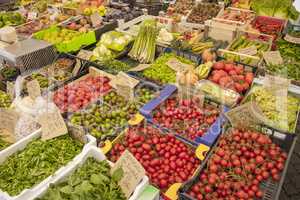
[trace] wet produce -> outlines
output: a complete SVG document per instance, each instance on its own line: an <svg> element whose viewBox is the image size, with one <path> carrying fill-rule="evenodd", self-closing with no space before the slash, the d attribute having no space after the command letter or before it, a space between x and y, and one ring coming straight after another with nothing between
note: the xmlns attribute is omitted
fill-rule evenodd
<svg viewBox="0 0 300 200"><path fill-rule="evenodd" d="M5 26L15 26L20 25L24 23L25 23L26 20L24 18L19 12L7 11L8 12L4 12L0 13L0 28L4 27Z"/></svg>
<svg viewBox="0 0 300 200"><path fill-rule="evenodd" d="M196 182L187 193L192 197L198 200L207 199L262 199L264 195L265 191L260 184L270 179L274 182L278 182L285 165L287 154L265 134L259 132L248 130L243 131L236 129L232 129L227 131L221 138L218 145L203 171L199 175Z"/></svg>
<svg viewBox="0 0 300 200"><path fill-rule="evenodd" d="M9 108L12 102L12 100L10 96L6 93L0 90L0 108Z"/></svg>
<svg viewBox="0 0 300 200"><path fill-rule="evenodd" d="M266 119L266 123L271 126L275 127L281 130L284 130L289 132L294 133L297 120L297 114L299 110L299 99L289 94L287 97L287 102L282 101L283 105L279 107L282 109L278 109L277 103L278 99L275 94L265 88L261 86L256 86L251 89L249 96L246 100L252 100L256 102L262 111ZM284 98L283 96L280 98Z"/></svg>
<svg viewBox="0 0 300 200"><path fill-rule="evenodd" d="M125 149L129 150L144 167L150 180L150 182L164 191L171 185L174 183L182 183L192 176L194 172L199 165L199 160L195 157L193 149L188 146L171 135L164 135L157 129L149 125L145 126L131 127L119 141L119 142L115 144L110 152L110 156L111 161L116 162Z"/></svg>
<svg viewBox="0 0 300 200"><path fill-rule="evenodd" d="M79 142L72 139L69 135L65 135L50 140L44 141L38 139L31 142L24 149L19 151L8 157L5 161L0 164L0 189L6 192L10 195L14 196L20 194L23 190L31 188L45 179L49 176L55 173L58 169L62 167L68 163L77 155L81 152L83 145Z"/></svg>
<svg viewBox="0 0 300 200"><path fill-rule="evenodd" d="M139 61L141 63L150 63L154 61L156 43L156 39L158 35L158 29L156 21L152 19L150 19L142 22L137 36L135 40L132 48L128 55L132 58Z"/></svg>
<svg viewBox="0 0 300 200"><path fill-rule="evenodd" d="M180 62L193 65L194 63L191 61L182 57L174 55L175 54L169 53L165 53L154 61L150 66L150 67L146 69L142 72L144 77L145 77L156 82L165 84L166 83L175 83L176 81L176 72L172 69L166 64L169 60L169 59L174 58L178 59Z"/></svg>
<svg viewBox="0 0 300 200"><path fill-rule="evenodd" d="M227 88L235 91L241 94L245 93L250 87L253 81L254 77L254 75L252 71L247 70L246 71L244 66L240 64L232 63L234 62L226 61L222 60L222 61L215 62L213 65L212 70L208 78L210 80L224 88Z"/></svg>
<svg viewBox="0 0 300 200"><path fill-rule="evenodd" d="M194 23L204 24L205 21L213 18L216 17L220 10L220 6L218 4L212 3L200 3L196 6L195 6L190 14L187 19L187 22Z"/></svg>
<svg viewBox="0 0 300 200"><path fill-rule="evenodd" d="M89 77L73 83L71 83L57 90L54 94L53 100L54 102L59 108L62 112L65 112L70 111L75 112L82 108L86 106L91 102L96 100L100 95L103 95L107 93L111 88L109 84L109 78L103 76L99 76L95 77L89 76Z"/></svg>
<svg viewBox="0 0 300 200"><path fill-rule="evenodd" d="M64 181L55 185L51 185L47 192L40 198L36 200L49 200L58 199L62 200L73 199L82 199L97 200L101 199L114 200L126 200L126 198L117 182L122 178L122 174L118 173L110 174L110 165L106 160L102 161L97 161L92 158L87 158L84 164L79 168ZM79 184L73 184L77 182Z"/></svg>
<svg viewBox="0 0 300 200"><path fill-rule="evenodd" d="M216 120L219 114L219 110L215 107L208 104L204 104L203 108L200 107L200 103L198 98L194 97L195 98L189 99L178 100L177 98L170 98L162 105L156 110L154 111L153 118L154 123L171 130L178 134L183 136L191 140L195 140L197 137L201 137L205 134L208 129Z"/></svg>
<svg viewBox="0 0 300 200"><path fill-rule="evenodd" d="M12 80L17 79L15 78L19 75L19 71L16 68L12 67L4 67L1 71L1 73L0 71L2 77L6 80Z"/></svg>

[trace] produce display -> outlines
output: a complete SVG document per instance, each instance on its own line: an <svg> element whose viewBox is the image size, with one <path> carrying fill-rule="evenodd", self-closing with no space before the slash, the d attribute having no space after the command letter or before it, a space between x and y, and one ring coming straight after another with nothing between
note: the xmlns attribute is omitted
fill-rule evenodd
<svg viewBox="0 0 300 200"><path fill-rule="evenodd" d="M277 104L276 98L275 94L265 88L261 86L256 86L251 89L249 96L248 95L247 100L251 100L256 102L262 111L264 116L267 120L266 123L272 126L274 126L280 129L285 131L294 132L297 121L299 108L299 100L297 97L293 96L289 93L287 97L287 102L282 105L281 109L278 109ZM282 114L283 111L286 114Z"/></svg>
<svg viewBox="0 0 300 200"><path fill-rule="evenodd" d="M6 192L11 195L17 195L21 193L24 189L29 189L42 181L59 169L68 163L77 155L81 152L83 145L79 142L72 139L69 135L65 135L57 138L45 141L37 139L29 143L24 149L17 152L10 156L3 162L0 165L1 172L0 173L0 189Z"/></svg>
<svg viewBox="0 0 300 200"><path fill-rule="evenodd" d="M273 41L274 39L275 41L280 34L284 26L284 21L282 20L276 19L260 16L259 16L254 19L251 24L252 28L257 30L261 33L263 33L269 35L273 37Z"/></svg>
<svg viewBox="0 0 300 200"><path fill-rule="evenodd" d="M137 36L134 42L132 49L129 53L128 55L134 59L139 61L141 63L149 63L154 61L155 51L155 44L158 33L157 24L154 20L145 20L141 25Z"/></svg>
<svg viewBox="0 0 300 200"><path fill-rule="evenodd" d="M213 18L216 17L220 10L221 9L219 5L214 3L200 3L196 6L195 6L189 15L186 22L203 24L205 21Z"/></svg>
<svg viewBox="0 0 300 200"><path fill-rule="evenodd" d="M0 108L9 108L12 102L12 100L10 96L6 93L0 90Z"/></svg>
<svg viewBox="0 0 300 200"><path fill-rule="evenodd" d="M75 112L82 108L86 106L91 102L96 100L101 95L103 95L108 92L111 88L109 84L110 79L106 77L100 76L95 77L89 76L79 81L72 83L69 84L55 91L53 98L54 103L58 106L61 111L64 112L70 111Z"/></svg>
<svg viewBox="0 0 300 200"><path fill-rule="evenodd" d="M148 79L153 80L153 81L165 84L166 83L175 83L176 81L176 72L172 69L166 64L169 60L169 59L174 58L178 59L180 62L188 64L193 64L193 62L189 60L173 54L169 54L165 53L154 61L150 66L150 67L146 69L142 72L143 76L147 78Z"/></svg>
<svg viewBox="0 0 300 200"><path fill-rule="evenodd" d="M82 198L94 200L103 199L113 199L124 200L126 199L121 189L119 185L118 187L118 182L122 176L116 173L111 175L110 172L110 167L109 163L105 160L99 162L92 158L87 158L84 164L79 168L64 181L56 185L51 185L47 192L40 198L37 198L37 200L53 200L53 198L59 199L64 200L62 199ZM75 185L74 183L80 183Z"/></svg>
<svg viewBox="0 0 300 200"><path fill-rule="evenodd" d="M150 179L150 182L164 191L173 183L182 183L192 176L194 172L199 165L199 161L194 154L193 148L188 146L171 135L164 135L157 129L150 125L144 126L133 127L129 129L113 148L110 152L110 158L114 163L127 148L144 167Z"/></svg>
<svg viewBox="0 0 300 200"><path fill-rule="evenodd" d="M234 40L228 48L228 50L236 52L240 52L246 49L247 48L254 46L254 48L257 50L250 56L257 56L261 57L263 52L268 51L270 46L268 43L262 41L256 40L252 40L246 37L246 36L242 36ZM241 56L239 55L227 53L226 52L223 56L229 60L231 60L244 63L246 64L250 64L253 62L253 58Z"/></svg>
<svg viewBox="0 0 300 200"><path fill-rule="evenodd" d="M300 78L300 36L299 13L293 5L297 1L287 0L201 0L149 1L59 0L24 0L8 1L0 5L0 66L0 200L126 200L154 199L215 200L274 200L283 197L294 199L292 194L299 181L291 167L296 167L293 158L299 142ZM32 98L35 86L30 87L29 82L34 80L39 84L41 91L40 98ZM135 173L142 165L144 174Z"/></svg>
<svg viewBox="0 0 300 200"><path fill-rule="evenodd" d="M4 27L5 26L15 26L20 25L24 23L25 23L26 20L24 18L19 12L8 11L6 12L0 13L0 28Z"/></svg>
<svg viewBox="0 0 300 200"><path fill-rule="evenodd" d="M17 27L17 33L23 35L30 36L34 33L47 28L52 25L55 24L62 22L68 19L70 16L62 14L61 14L54 19L56 20L51 20L49 15L46 15L39 18L35 20L29 22L21 26Z"/></svg>
<svg viewBox="0 0 300 200"><path fill-rule="evenodd" d="M276 44L277 47L280 52L280 53L284 60L288 62L293 61L299 62L300 60L300 55L296 52L299 52L300 48L300 46L297 44L293 44L286 41L282 39L281 39L277 41Z"/></svg>
<svg viewBox="0 0 300 200"><path fill-rule="evenodd" d="M255 15L254 13L247 10L240 10L228 8L222 12L222 14L217 16L218 19L223 19L231 21L238 22L244 24L246 24L250 22L254 19Z"/></svg>
<svg viewBox="0 0 300 200"><path fill-rule="evenodd" d="M153 93L150 89L144 88L140 88L136 93L138 102L129 102L123 97L119 95L114 91L109 92L107 95L103 96L103 100L104 104L100 102L89 107L83 112L74 113L70 119L71 123L77 125L82 126L88 130L90 134L97 138L99 142L107 139L111 139L115 138L118 134L116 130L125 126L128 122L128 120L132 118L134 114L138 113L138 108L143 104L149 101L154 97Z"/></svg>
<svg viewBox="0 0 300 200"><path fill-rule="evenodd" d="M243 65L234 63L229 61L225 61L221 61L215 62L212 67L212 70L208 78L210 80L218 84L222 87L230 89L235 91L241 94L245 93L250 87L254 78L254 75L252 71L247 71Z"/></svg>
<svg viewBox="0 0 300 200"><path fill-rule="evenodd" d="M258 15L264 16L268 16L280 18L285 19L291 19L295 20L298 18L299 14L299 13L295 8L293 5L293 1L289 0L251 0L251 9L255 11Z"/></svg>
<svg viewBox="0 0 300 200"><path fill-rule="evenodd" d="M183 136L191 140L195 140L198 137L202 137L206 132L210 126L214 123L217 118L219 114L219 110L215 107L205 103L202 109L199 105L200 103L198 98L195 97L190 100L190 99L179 100L178 98L171 98L167 100L159 108L154 111L153 118L154 123L171 130L178 134Z"/></svg>
<svg viewBox="0 0 300 200"><path fill-rule="evenodd" d="M192 197L198 200L205 199L262 199L265 191L261 186L262 183L270 179L275 182L278 182L283 171L287 157L287 153L281 149L279 145L275 144L267 135L259 132L248 130L231 129L227 131L227 133L221 136L218 146L214 149L213 153L206 166L198 176L196 184L193 185L187 193Z"/></svg>

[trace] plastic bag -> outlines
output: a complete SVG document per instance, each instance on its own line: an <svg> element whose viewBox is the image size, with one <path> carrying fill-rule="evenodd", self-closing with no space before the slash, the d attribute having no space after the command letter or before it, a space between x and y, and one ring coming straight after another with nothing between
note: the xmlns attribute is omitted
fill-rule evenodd
<svg viewBox="0 0 300 200"><path fill-rule="evenodd" d="M114 31L109 31L111 32L104 33L101 37L100 42L96 45L98 46L102 44L103 45L110 49L115 51L119 51L119 52L124 50L127 45L132 41L132 37L128 35L126 35L120 32Z"/></svg>

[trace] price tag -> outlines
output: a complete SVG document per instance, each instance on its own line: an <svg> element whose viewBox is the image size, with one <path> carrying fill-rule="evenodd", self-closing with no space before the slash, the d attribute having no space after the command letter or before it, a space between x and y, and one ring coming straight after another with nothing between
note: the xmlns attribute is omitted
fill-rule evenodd
<svg viewBox="0 0 300 200"><path fill-rule="evenodd" d="M142 71L150 67L150 65L148 64L139 64L139 65L127 71L139 72L137 71Z"/></svg>
<svg viewBox="0 0 300 200"><path fill-rule="evenodd" d="M174 58L171 58L171 60L170 58L166 64L172 69L177 72L184 72L191 68L192 67L194 66L190 65L180 62L178 59Z"/></svg>
<svg viewBox="0 0 300 200"><path fill-rule="evenodd" d="M55 110L51 112L47 112L41 115L38 121L40 123L42 131L42 140L46 140L54 138L59 136L64 135L68 133L68 130L65 123L63 118L60 113L60 112L56 107Z"/></svg>
<svg viewBox="0 0 300 200"><path fill-rule="evenodd" d="M267 64L271 64L278 65L283 64L283 60L279 51L267 51L269 52L264 52L263 55L263 57Z"/></svg>
<svg viewBox="0 0 300 200"><path fill-rule="evenodd" d="M89 60L93 54L93 52L92 51L84 50L80 50L78 54L76 56L84 60ZM81 67L81 60L77 58L76 61L75 67L73 68L72 75L75 76L77 75Z"/></svg>
<svg viewBox="0 0 300 200"><path fill-rule="evenodd" d="M132 77L131 77L125 73L123 72L119 72L116 78L118 79L130 87L133 88L137 85L140 81Z"/></svg>
<svg viewBox="0 0 300 200"><path fill-rule="evenodd" d="M135 189L136 187L143 178L145 175L145 170L143 167L133 155L127 150L121 155L121 156L111 170L111 173L113 173L117 170L121 168L124 171L122 179L119 182L119 184L126 197L129 198L132 193Z"/></svg>
<svg viewBox="0 0 300 200"><path fill-rule="evenodd" d="M103 20L101 16L100 16L98 12L95 12L90 16L92 24L93 27L97 27L101 25Z"/></svg>
<svg viewBox="0 0 300 200"><path fill-rule="evenodd" d="M15 142L15 137L14 132L15 134L15 128L18 121L20 117L18 113L12 110L2 109L0 109L0 129L2 133L2 136L6 138L6 141L11 142Z"/></svg>
<svg viewBox="0 0 300 200"><path fill-rule="evenodd" d="M284 38L286 41L293 43L300 44L300 38L294 37L287 34L286 35Z"/></svg>
<svg viewBox="0 0 300 200"><path fill-rule="evenodd" d="M73 138L79 141L84 144L87 143L87 138L84 130L83 127L71 124L69 124L68 127L68 131L72 138Z"/></svg>
<svg viewBox="0 0 300 200"><path fill-rule="evenodd" d="M237 107L233 109L226 113L225 114L227 118L228 118L232 126L238 128L255 128L255 126L264 122L265 120L265 118L261 110L255 102L252 101Z"/></svg>
<svg viewBox="0 0 300 200"><path fill-rule="evenodd" d="M14 98L15 96L15 91L14 82L7 81L6 86L6 90L8 94L9 94L11 98Z"/></svg>
<svg viewBox="0 0 300 200"><path fill-rule="evenodd" d="M39 83L37 80L33 80L28 82L27 83L26 85L29 96L31 98L34 100L39 96L41 96L41 91Z"/></svg>
<svg viewBox="0 0 300 200"><path fill-rule="evenodd" d="M266 74L264 80L264 87L268 90L274 91L279 90L283 90L281 89L288 90L291 80L284 78L276 76L274 76Z"/></svg>
<svg viewBox="0 0 300 200"><path fill-rule="evenodd" d="M257 54L257 50L256 46L252 45L254 46L252 46L238 50L239 53L248 55L252 56Z"/></svg>
<svg viewBox="0 0 300 200"><path fill-rule="evenodd" d="M29 21L30 20L35 20L37 18L38 14L37 12L29 12L27 17Z"/></svg>
<svg viewBox="0 0 300 200"><path fill-rule="evenodd" d="M117 93L122 96L126 99L129 100L133 100L134 98L134 89L128 86L129 85L124 85L118 84L116 85Z"/></svg>

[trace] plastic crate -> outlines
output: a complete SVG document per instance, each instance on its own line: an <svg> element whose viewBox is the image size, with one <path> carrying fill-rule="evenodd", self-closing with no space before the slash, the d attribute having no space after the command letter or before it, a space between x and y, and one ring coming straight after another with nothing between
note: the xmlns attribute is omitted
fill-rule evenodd
<svg viewBox="0 0 300 200"><path fill-rule="evenodd" d="M156 126L174 134L178 137L187 142L194 145L203 144L210 147L214 144L216 140L221 133L221 130L224 119L223 113L228 112L229 108L221 106L221 105L206 98L204 103L205 105L209 105L217 109L221 112L215 121L211 126L207 128L206 133L201 137L197 136L194 140L192 140L173 130L165 127L160 124L153 121L153 113L155 112L156 108L162 105L168 99L172 97L172 95L176 95L178 91L178 88L174 85L166 85L161 92L159 96L151 101L140 109L140 113L146 118L148 122L152 123ZM181 132L185 134L186 129Z"/></svg>
<svg viewBox="0 0 300 200"><path fill-rule="evenodd" d="M75 52L79 50L84 46L87 46L96 42L96 38L95 33L94 31L88 31L90 32L80 34L76 37L72 38L69 42L56 43L54 44L58 52L64 53L71 52ZM34 38L38 39L43 40L46 33L47 34L57 32L59 32L60 28L56 26L53 26L49 28L38 32L34 33Z"/></svg>
<svg viewBox="0 0 300 200"><path fill-rule="evenodd" d="M266 180L268 181L263 181L259 188L263 190L264 194L261 200L278 200L283 183L285 178L290 160L296 143L297 137L293 135L284 133L280 133L273 129L268 128L264 127L264 133L267 133L273 142L274 143L279 145L283 151L287 153L288 155L283 171L281 175L281 178L279 182L275 182L270 179ZM201 165L201 166L196 176L192 179L184 184L179 190L179 199L182 200L195 200L194 198L187 194L187 193L195 183L197 183L202 172L207 166L211 157L214 155L214 152L218 145L219 141L220 140L218 140L215 147L211 150L209 154ZM226 129L223 134L226 134Z"/></svg>

